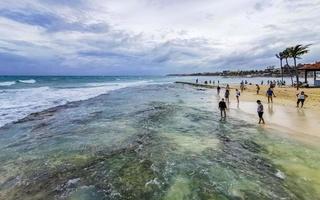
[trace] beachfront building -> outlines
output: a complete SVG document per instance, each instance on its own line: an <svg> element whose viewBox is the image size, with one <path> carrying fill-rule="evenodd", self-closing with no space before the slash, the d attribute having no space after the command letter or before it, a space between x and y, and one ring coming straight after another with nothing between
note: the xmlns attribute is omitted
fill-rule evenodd
<svg viewBox="0 0 320 200"><path fill-rule="evenodd" d="M304 71L305 81L305 83L308 83L308 72L313 72L314 82L314 86L320 87L320 80L317 80L317 72L320 72L320 62L315 62L317 63L310 64L306 64L299 68L298 70L303 71Z"/></svg>

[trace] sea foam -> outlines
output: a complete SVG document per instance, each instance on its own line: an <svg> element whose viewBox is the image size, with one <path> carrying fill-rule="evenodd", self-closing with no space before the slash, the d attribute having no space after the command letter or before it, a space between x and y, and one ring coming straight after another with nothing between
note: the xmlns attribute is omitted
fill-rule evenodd
<svg viewBox="0 0 320 200"><path fill-rule="evenodd" d="M36 83L36 80L32 79L28 79L30 80L19 80L20 83L32 84Z"/></svg>
<svg viewBox="0 0 320 200"><path fill-rule="evenodd" d="M68 102L86 100L109 92L115 90L127 87L142 85L149 83L146 81L138 81L134 82L110 83L88 83L82 87L64 88L60 88L48 87L48 86L32 88L14 89L10 89L4 90L0 98L0 127L6 124L23 118L32 113L37 112L53 107L65 104Z"/></svg>
<svg viewBox="0 0 320 200"><path fill-rule="evenodd" d="M5 82L0 82L0 86L10 86L16 84L16 82L14 81L7 81Z"/></svg>

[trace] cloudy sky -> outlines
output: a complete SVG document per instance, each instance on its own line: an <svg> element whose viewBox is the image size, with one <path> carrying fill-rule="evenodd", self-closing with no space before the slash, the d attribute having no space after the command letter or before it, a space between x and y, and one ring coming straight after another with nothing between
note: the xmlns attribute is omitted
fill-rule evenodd
<svg viewBox="0 0 320 200"><path fill-rule="evenodd" d="M243 69L262 68L266 66L279 64L274 55L288 46L299 44L313 44L310 48L310 53L299 62L313 62L320 59L320 0L168 0L0 0L0 74L71 75L118 75L159 74L189 72L219 71L226 69Z"/></svg>

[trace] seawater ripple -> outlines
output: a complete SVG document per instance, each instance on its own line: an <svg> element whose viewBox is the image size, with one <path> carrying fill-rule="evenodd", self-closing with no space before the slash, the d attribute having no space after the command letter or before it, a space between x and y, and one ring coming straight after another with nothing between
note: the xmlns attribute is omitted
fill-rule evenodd
<svg viewBox="0 0 320 200"><path fill-rule="evenodd" d="M31 199L36 196L41 199L209 199L318 199L316 184L312 184L293 175L282 165L277 162L277 158L286 156L290 159L299 159L306 152L317 160L320 152L289 140L285 140L242 120L241 118L230 117L226 122L220 122L217 109L208 98L213 96L209 90L199 91L192 88L175 85L150 85L122 89L84 101L73 102L31 115L24 119L0 128L2 139L0 143L0 198L13 199ZM296 154L281 153L284 147L289 150L298 148L302 149ZM306 169L316 167L305 162ZM280 170L286 178L277 176Z"/></svg>

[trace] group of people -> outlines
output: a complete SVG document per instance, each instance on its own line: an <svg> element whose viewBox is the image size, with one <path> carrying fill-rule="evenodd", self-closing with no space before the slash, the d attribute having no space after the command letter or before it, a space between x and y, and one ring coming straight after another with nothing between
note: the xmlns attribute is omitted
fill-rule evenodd
<svg viewBox="0 0 320 200"><path fill-rule="evenodd" d="M229 104L230 91L230 87L228 83L225 89L225 91L224 96L219 103L219 107L220 111L221 119L226 119L226 114L227 104ZM263 116L264 112L264 108L261 100L256 100L257 106L257 111L259 119L259 123L265 124L265 122ZM297 106L298 108L301 104L301 109L304 105L305 100L308 96L304 93L306 92L302 91L296 94L297 98ZM276 97L276 96L273 89L275 87L271 87L271 81L269 82L270 86L266 92L268 103L273 103L273 98ZM240 91L237 89L235 89L235 94L238 105L239 103ZM220 96L221 87L218 84L217 89L217 94ZM260 87L257 83L256 85L257 91L257 96L260 92ZM240 87L240 89L243 84L243 82L241 82Z"/></svg>
<svg viewBox="0 0 320 200"><path fill-rule="evenodd" d="M213 81L209 80L210 81L207 80L206 80L202 83L206 85L208 84L212 84L215 85L215 80L211 80ZM199 84L199 79L196 79L196 84ZM219 86L219 80L217 81L218 83Z"/></svg>
<svg viewBox="0 0 320 200"><path fill-rule="evenodd" d="M227 84L225 89L224 98L223 97L219 103L219 107L222 120L226 118L226 114L227 104L231 103L230 102L229 98L230 96L230 88L229 84ZM239 105L239 98L241 94L239 90L238 89L234 89L236 90L236 96L237 102ZM221 88L218 84L217 89L217 94L220 95L220 92Z"/></svg>
<svg viewBox="0 0 320 200"><path fill-rule="evenodd" d="M275 85L280 86L285 86L286 85L286 81L284 80L268 80L267 83L267 85L269 85L273 87L277 86ZM261 81L261 85L263 85L263 83L265 82Z"/></svg>

